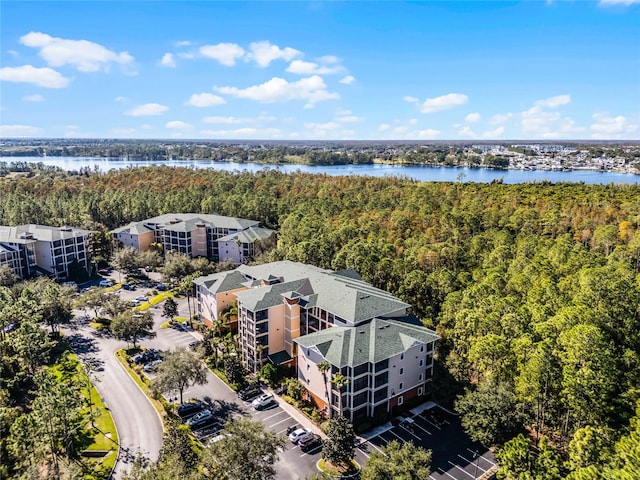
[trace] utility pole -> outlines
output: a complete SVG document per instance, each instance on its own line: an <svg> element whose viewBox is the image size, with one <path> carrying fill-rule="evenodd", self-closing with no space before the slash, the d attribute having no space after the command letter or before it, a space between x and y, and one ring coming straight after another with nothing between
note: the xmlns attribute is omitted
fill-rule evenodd
<svg viewBox="0 0 640 480"><path fill-rule="evenodd" d="M475 468L474 473L474 480L477 479L477 476L479 457L477 449L474 453Z"/></svg>

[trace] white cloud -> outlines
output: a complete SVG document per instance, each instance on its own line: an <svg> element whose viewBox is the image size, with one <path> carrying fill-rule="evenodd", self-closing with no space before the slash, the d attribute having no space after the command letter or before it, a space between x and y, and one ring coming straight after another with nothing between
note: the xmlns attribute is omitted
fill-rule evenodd
<svg viewBox="0 0 640 480"><path fill-rule="evenodd" d="M303 61L304 60L293 60L287 68L286 71L292 73L306 75L323 75L338 74L344 72L344 67L340 65L320 65L316 63Z"/></svg>
<svg viewBox="0 0 640 480"><path fill-rule="evenodd" d="M148 104L139 105L128 111L124 114L131 116L154 116L161 115L169 109L167 106L156 103L146 103Z"/></svg>
<svg viewBox="0 0 640 480"><path fill-rule="evenodd" d="M33 102L41 102L45 99L39 94L32 94L34 95L30 95L22 97L23 102L24 101Z"/></svg>
<svg viewBox="0 0 640 480"><path fill-rule="evenodd" d="M419 106L420 111L427 114L456 107L467 103L468 98L465 94L453 93L433 98L427 99Z"/></svg>
<svg viewBox="0 0 640 480"><path fill-rule="evenodd" d="M119 96L115 98L116 103L117 102L125 102L129 99L123 96Z"/></svg>
<svg viewBox="0 0 640 480"><path fill-rule="evenodd" d="M178 41L174 43L176 47L181 47L193 45L191 41Z"/></svg>
<svg viewBox="0 0 640 480"><path fill-rule="evenodd" d="M385 131L389 130L391 126L389 124L383 123L378 126L378 131Z"/></svg>
<svg viewBox="0 0 640 480"><path fill-rule="evenodd" d="M290 82L281 78L275 77L262 84L256 85L243 89L228 86L220 87L215 86L214 90L220 93L230 95L235 97L253 100L265 103L285 102L292 100L303 100L307 101L307 106L312 106L316 103L322 101L341 98L337 93L328 92L326 85L320 76L315 75L294 82Z"/></svg>
<svg viewBox="0 0 640 480"><path fill-rule="evenodd" d="M495 139L499 138L504 134L505 128L504 126L500 126L493 130L483 132L482 137L486 139Z"/></svg>
<svg viewBox="0 0 640 480"><path fill-rule="evenodd" d="M179 130L188 130L193 128L194 127L190 124L186 122L180 121L174 120L176 121L170 121L165 124L165 128Z"/></svg>
<svg viewBox="0 0 640 480"><path fill-rule="evenodd" d="M304 125L307 131L305 135L309 138L320 138L343 139L350 138L355 135L355 131L351 130L344 130L343 125L334 121L321 123L310 122Z"/></svg>
<svg viewBox="0 0 640 480"><path fill-rule="evenodd" d="M497 114L492 116L489 121L489 124L494 125L496 125L504 123L510 119L513 115L512 113L508 113L506 114Z"/></svg>
<svg viewBox="0 0 640 480"><path fill-rule="evenodd" d="M316 60L322 64L327 65L327 64L331 64L340 63L341 61L342 60L338 57L333 55L327 55L319 57Z"/></svg>
<svg viewBox="0 0 640 480"><path fill-rule="evenodd" d="M567 94L563 94L565 95L560 95L536 101L534 104L536 106L552 108L556 108L563 105L569 104L571 100L571 96Z"/></svg>
<svg viewBox="0 0 640 480"><path fill-rule="evenodd" d="M204 123L217 124L225 124L229 125L234 124L244 124L261 122L270 121L274 121L276 118L272 116L265 115L261 115L257 117L248 117L216 116L211 116L203 118L202 120Z"/></svg>
<svg viewBox="0 0 640 480"><path fill-rule="evenodd" d="M351 75L347 75L340 80L339 83L349 85L355 82L355 77Z"/></svg>
<svg viewBox="0 0 640 480"><path fill-rule="evenodd" d="M268 66L272 61L282 59L286 61L290 61L297 57L302 55L302 52L289 47L282 49L276 45L271 44L269 41L262 41L258 42L252 42L249 47L250 52L247 55L247 59L255 61L257 65L264 68Z"/></svg>
<svg viewBox="0 0 640 480"><path fill-rule="evenodd" d="M161 65L167 67L176 67L175 59L173 54L171 53L165 53L162 58L160 62Z"/></svg>
<svg viewBox="0 0 640 480"><path fill-rule="evenodd" d="M433 129L424 129L426 130L421 130L417 131L415 137L413 138L424 139L435 139L440 135L441 131Z"/></svg>
<svg viewBox="0 0 640 480"><path fill-rule="evenodd" d="M457 134L459 137L470 138L476 138L479 136L474 132L472 131L470 126L466 125L459 130L458 130Z"/></svg>
<svg viewBox="0 0 640 480"><path fill-rule="evenodd" d="M353 114L350 110L339 110L334 120L341 123L352 123L359 122L364 120L364 118Z"/></svg>
<svg viewBox="0 0 640 480"><path fill-rule="evenodd" d="M21 83L31 83L42 87L51 88L63 88L69 85L70 79L63 76L57 71L47 67L41 68L37 68L30 65L25 65L20 67L6 67L0 68L0 80Z"/></svg>
<svg viewBox="0 0 640 480"><path fill-rule="evenodd" d="M521 124L523 133L527 135L532 135L538 138L542 138L553 132L553 126L560 120L561 116L560 112L556 111L549 111L543 110L539 105L534 105L533 107L521 113Z"/></svg>
<svg viewBox="0 0 640 480"><path fill-rule="evenodd" d="M221 105L227 103L222 97L209 93L201 93L199 94L193 94L185 104L188 105L198 107L208 107Z"/></svg>
<svg viewBox="0 0 640 480"><path fill-rule="evenodd" d="M13 50L8 50L8 53L13 56L18 58L19 54L17 51Z"/></svg>
<svg viewBox="0 0 640 480"><path fill-rule="evenodd" d="M418 98L411 96L405 96L404 95L403 100L410 103L416 103L420 100Z"/></svg>
<svg viewBox="0 0 640 480"><path fill-rule="evenodd" d="M203 45L199 50L200 54L206 57L215 59L223 65L228 66L234 66L237 60L245 55L245 50L237 44L231 43L220 43L215 45Z"/></svg>
<svg viewBox="0 0 640 480"><path fill-rule="evenodd" d="M473 113L469 113L469 114L465 116L465 121L469 123L474 123L480 121L481 117L480 113L475 112Z"/></svg>
<svg viewBox="0 0 640 480"><path fill-rule="evenodd" d="M51 66L59 67L65 65L70 65L82 72L91 72L109 69L110 64L117 63L124 67L130 66L134 59L127 51L117 53L99 44L85 40L71 40L54 37L40 32L31 32L19 38L22 44L31 47L40 48L39 55Z"/></svg>
<svg viewBox="0 0 640 480"><path fill-rule="evenodd" d="M179 57L185 59L193 59L195 58L195 54L187 52L181 52L176 55Z"/></svg>
<svg viewBox="0 0 640 480"><path fill-rule="evenodd" d="M640 3L640 0L600 0L599 5L602 6L620 5L627 6Z"/></svg>
<svg viewBox="0 0 640 480"><path fill-rule="evenodd" d="M592 133L591 136L595 139L638 139L638 125L630 123L626 117L619 115L615 117L610 116L608 113L596 113L592 115L593 121L590 127Z"/></svg>
<svg viewBox="0 0 640 480"><path fill-rule="evenodd" d="M242 128L230 130L202 130L200 133L207 136L216 138L235 139L245 138L254 139L262 139L281 138L282 134L281 130L276 128L268 128L264 129L245 127L247 128Z"/></svg>
<svg viewBox="0 0 640 480"><path fill-rule="evenodd" d="M36 136L41 133L42 129L33 126L23 125L0 125L0 137L18 137L27 136L29 137Z"/></svg>

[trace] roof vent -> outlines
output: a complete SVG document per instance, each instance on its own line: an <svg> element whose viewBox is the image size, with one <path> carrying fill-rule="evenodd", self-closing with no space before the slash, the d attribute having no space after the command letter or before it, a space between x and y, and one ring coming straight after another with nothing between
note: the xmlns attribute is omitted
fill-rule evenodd
<svg viewBox="0 0 640 480"><path fill-rule="evenodd" d="M357 333L363 334L366 332L363 330L361 331L360 331Z"/></svg>

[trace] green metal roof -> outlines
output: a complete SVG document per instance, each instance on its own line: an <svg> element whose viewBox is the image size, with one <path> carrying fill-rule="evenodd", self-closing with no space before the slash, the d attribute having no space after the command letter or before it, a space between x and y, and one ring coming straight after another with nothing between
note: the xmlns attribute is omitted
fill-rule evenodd
<svg viewBox="0 0 640 480"><path fill-rule="evenodd" d="M324 330L299 337L293 341L305 348L314 348L331 364L340 368L344 366L357 366L368 362L375 363L402 353L415 344L425 344L433 342L439 339L435 332L423 326L414 324L404 320L376 318L369 322L352 327L332 327Z"/></svg>
<svg viewBox="0 0 640 480"><path fill-rule="evenodd" d="M194 283L198 285L203 285L212 293L217 293L240 289L245 287L246 280L242 274L236 270L231 271L220 272L194 279Z"/></svg>

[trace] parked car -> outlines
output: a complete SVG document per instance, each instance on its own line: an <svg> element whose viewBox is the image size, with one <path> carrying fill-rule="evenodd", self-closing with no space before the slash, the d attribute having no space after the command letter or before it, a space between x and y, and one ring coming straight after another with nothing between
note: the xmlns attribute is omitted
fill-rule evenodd
<svg viewBox="0 0 640 480"><path fill-rule="evenodd" d="M110 268L102 268L104 269L99 269L98 272L101 275L109 275L111 273L112 269Z"/></svg>
<svg viewBox="0 0 640 480"><path fill-rule="evenodd" d="M203 410L197 413L185 422L191 429L195 429L203 427L207 425L215 422L215 418L212 412L208 410Z"/></svg>
<svg viewBox="0 0 640 480"><path fill-rule="evenodd" d="M272 394L268 393L260 396L252 401L252 407L257 410L261 410L268 407L276 403Z"/></svg>
<svg viewBox="0 0 640 480"><path fill-rule="evenodd" d="M241 400L248 401L253 399L258 396L262 394L262 390L257 386L250 386L244 388L238 392L238 396Z"/></svg>
<svg viewBox="0 0 640 480"><path fill-rule="evenodd" d="M300 428L298 428L289 434L288 438L293 444L297 444L300 439L311 433L312 433L310 429Z"/></svg>
<svg viewBox="0 0 640 480"><path fill-rule="evenodd" d="M316 434L312 433L305 436L298 441L298 446L300 447L301 451L305 452L305 453L322 446L322 440L320 436Z"/></svg>
<svg viewBox="0 0 640 480"><path fill-rule="evenodd" d="M166 291L167 289L168 288L164 285L162 284L158 284L160 285L157 285L156 289L159 291Z"/></svg>
<svg viewBox="0 0 640 480"><path fill-rule="evenodd" d="M157 359L148 363L143 367L143 371L147 372L151 372L157 369L157 368L162 361L161 359Z"/></svg>
<svg viewBox="0 0 640 480"><path fill-rule="evenodd" d="M188 346L191 349L195 349L202 345L203 341L199 340L197 340L189 343Z"/></svg>
<svg viewBox="0 0 640 480"><path fill-rule="evenodd" d="M145 364L151 361L156 360L161 358L161 352L157 350L153 349L149 349L139 354L133 356L132 359L133 362L139 364Z"/></svg>
<svg viewBox="0 0 640 480"><path fill-rule="evenodd" d="M135 297L135 301L142 302L146 302L148 299L148 297L143 295L142 295Z"/></svg>
<svg viewBox="0 0 640 480"><path fill-rule="evenodd" d="M99 286L102 287L109 287L113 286L113 282L109 280L102 280L99 282Z"/></svg>
<svg viewBox="0 0 640 480"><path fill-rule="evenodd" d="M189 402L181 404L177 409L178 416L183 420L185 420L191 417L201 411L204 410L205 406L202 402L198 401L192 401L194 402Z"/></svg>
<svg viewBox="0 0 640 480"><path fill-rule="evenodd" d="M132 284L123 284L122 287L125 290L131 291L135 291L136 290L136 286Z"/></svg>

